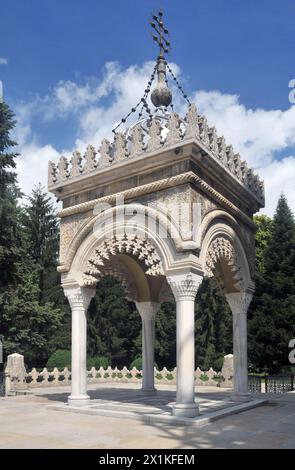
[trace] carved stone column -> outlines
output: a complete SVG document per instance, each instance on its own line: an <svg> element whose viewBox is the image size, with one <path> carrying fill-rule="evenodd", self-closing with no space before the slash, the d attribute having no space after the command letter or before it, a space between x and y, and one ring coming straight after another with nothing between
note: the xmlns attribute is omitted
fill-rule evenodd
<svg viewBox="0 0 295 470"><path fill-rule="evenodd" d="M136 305L141 317L142 321L142 348L143 368L142 372L143 374L142 391L146 394L151 395L156 394L156 390L154 386L154 348L155 326L155 316L161 304L154 302L136 302Z"/></svg>
<svg viewBox="0 0 295 470"><path fill-rule="evenodd" d="M248 391L248 369L247 346L247 313L253 294L243 291L244 292L230 293L225 294L232 312L233 318L233 342L234 364L234 392L232 398L233 401L241 402L250 400L251 396Z"/></svg>
<svg viewBox="0 0 295 470"><path fill-rule="evenodd" d="M195 402L195 347L194 324L194 303L197 292L202 280L202 276L192 273L187 274L179 274L167 277L167 280L171 287L176 301L176 316L177 370L177 386L176 403L173 408L173 412L174 416L193 417L198 416L199 410L198 406Z"/></svg>
<svg viewBox="0 0 295 470"><path fill-rule="evenodd" d="M71 394L68 399L68 404L74 406L81 406L86 405L91 401L87 393L87 313L87 309L91 299L95 293L95 289L83 288L79 286L63 286L64 291L69 301L72 312L72 356L71 379L72 387Z"/></svg>

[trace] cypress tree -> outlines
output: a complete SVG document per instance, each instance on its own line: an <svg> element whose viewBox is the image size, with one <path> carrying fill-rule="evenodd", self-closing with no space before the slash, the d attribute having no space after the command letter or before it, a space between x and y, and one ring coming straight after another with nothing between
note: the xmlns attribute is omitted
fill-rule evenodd
<svg viewBox="0 0 295 470"><path fill-rule="evenodd" d="M295 275L294 271L295 261L295 227L294 218L284 195L280 196L276 210L270 230L269 242L263 253L263 272L259 271L259 265L256 277L256 293L250 309L249 334L249 358L253 368L260 370L266 369L271 373L277 373L290 366L288 359L289 350L288 346L289 342L295 335Z"/></svg>

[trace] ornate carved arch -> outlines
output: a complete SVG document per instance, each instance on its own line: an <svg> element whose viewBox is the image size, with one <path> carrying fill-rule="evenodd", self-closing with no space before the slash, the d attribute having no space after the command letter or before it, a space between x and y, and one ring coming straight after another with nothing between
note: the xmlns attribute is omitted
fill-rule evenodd
<svg viewBox="0 0 295 470"><path fill-rule="evenodd" d="M94 285L103 274L106 268L110 263L109 261L111 256L115 256L121 254L128 254L134 257L147 266L145 273L152 276L164 275L161 259L157 253L155 248L148 240L135 235L122 234L103 241L99 246L95 248L87 263L83 278L84 285Z"/></svg>
<svg viewBox="0 0 295 470"><path fill-rule="evenodd" d="M227 291L227 284L232 283L233 288L239 291L246 288L246 280L242 273L242 264L238 253L230 240L221 236L215 238L210 244L207 253L205 263L205 276L210 277L215 277L220 289L223 291ZM230 273L231 279L224 279L224 271L221 272L220 265L226 263L228 269L228 273Z"/></svg>

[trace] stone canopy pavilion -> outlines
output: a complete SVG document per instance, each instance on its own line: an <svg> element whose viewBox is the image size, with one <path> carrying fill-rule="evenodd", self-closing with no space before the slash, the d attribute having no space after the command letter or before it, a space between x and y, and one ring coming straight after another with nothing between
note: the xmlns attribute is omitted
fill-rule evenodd
<svg viewBox="0 0 295 470"><path fill-rule="evenodd" d="M160 52L153 74L141 103L143 110L138 118L127 127L123 118L121 133L115 129L113 141L104 139L98 149L88 145L85 155L75 150L70 162L62 156L57 164L49 162L48 189L62 202L59 269L62 285L72 310L72 391L68 401L69 405L82 406L89 404L86 385L87 309L101 278L111 274L124 285L128 298L134 301L142 320L143 370L142 393L154 394L154 332L155 316L162 302L174 297L176 304L177 375L177 393L173 412L174 416L193 417L198 414L198 405L194 397L194 382L195 360L194 305L196 294L204 276L215 278L231 309L233 322L234 388L232 399L236 401L249 401L247 359L247 312L254 290L255 251L253 214L264 206L264 190L262 182L216 131L208 126L206 118L199 115L195 105L188 102L186 115L181 117L171 108L172 92L167 83L167 70L165 37L162 33L158 40ZM156 19L160 32L164 29L161 16ZM149 90L154 110L148 100ZM157 83L152 90L153 79Z"/></svg>

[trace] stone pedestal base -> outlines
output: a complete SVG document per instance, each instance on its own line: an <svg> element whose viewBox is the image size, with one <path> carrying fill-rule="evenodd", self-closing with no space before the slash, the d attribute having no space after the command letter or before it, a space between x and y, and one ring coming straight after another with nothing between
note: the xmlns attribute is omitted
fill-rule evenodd
<svg viewBox="0 0 295 470"><path fill-rule="evenodd" d="M68 405L71 406L77 407L82 406L86 406L90 404L90 397L86 394L87 395L74 396L70 395L68 398Z"/></svg>
<svg viewBox="0 0 295 470"><path fill-rule="evenodd" d="M199 408L197 404L196 403L186 404L178 404L176 403L173 407L172 414L175 416L180 417L193 418L199 415Z"/></svg>
<svg viewBox="0 0 295 470"><path fill-rule="evenodd" d="M142 388L141 391L142 394L148 396L152 396L157 395L157 389L155 388L146 389L148 388Z"/></svg>
<svg viewBox="0 0 295 470"><path fill-rule="evenodd" d="M251 401L252 398L250 393L235 393L231 396L231 400L235 402L247 402Z"/></svg>

